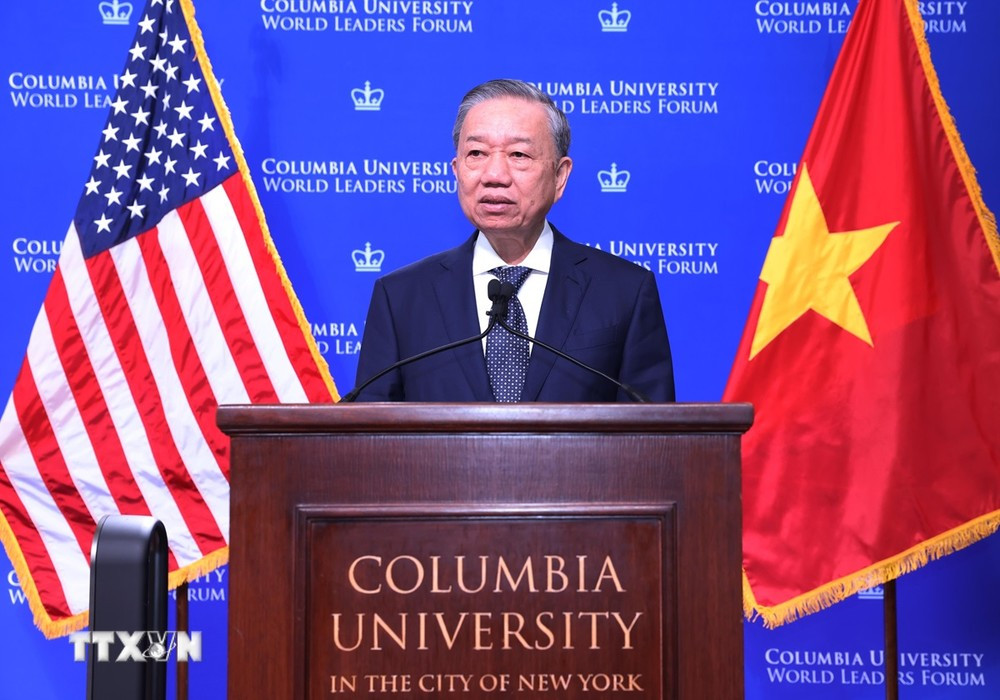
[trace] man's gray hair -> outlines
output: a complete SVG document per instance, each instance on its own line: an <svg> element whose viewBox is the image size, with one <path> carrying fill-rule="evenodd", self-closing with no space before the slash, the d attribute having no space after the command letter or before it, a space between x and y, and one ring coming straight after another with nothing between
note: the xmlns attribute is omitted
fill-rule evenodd
<svg viewBox="0 0 1000 700"><path fill-rule="evenodd" d="M562 158L568 155L570 143L570 128L566 115L559 109L548 95L529 83L511 79L496 79L478 85L467 93L460 104L453 130L453 140L457 152L459 143L460 133L468 113L474 106L493 99L506 98L516 98L538 103L543 105L547 112L550 130L555 144L558 157Z"/></svg>

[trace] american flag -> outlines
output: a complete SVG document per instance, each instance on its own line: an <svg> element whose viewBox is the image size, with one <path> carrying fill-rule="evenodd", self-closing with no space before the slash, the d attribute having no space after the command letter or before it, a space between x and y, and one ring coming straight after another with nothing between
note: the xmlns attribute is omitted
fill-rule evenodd
<svg viewBox="0 0 1000 700"><path fill-rule="evenodd" d="M271 242L256 195L203 46L189 1L152 0L138 25L78 208L71 224L50 286L31 333L26 356L0 420L0 534L39 624L46 636L62 635L87 624L90 546L97 523L104 514L150 514L164 522L170 543L171 587L225 563L228 555L228 440L214 424L217 404L330 402L337 393Z"/></svg>

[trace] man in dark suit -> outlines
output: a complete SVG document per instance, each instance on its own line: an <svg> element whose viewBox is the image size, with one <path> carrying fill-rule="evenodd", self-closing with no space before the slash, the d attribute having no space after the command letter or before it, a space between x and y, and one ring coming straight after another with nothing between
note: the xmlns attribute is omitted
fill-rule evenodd
<svg viewBox="0 0 1000 700"><path fill-rule="evenodd" d="M670 351L655 279L649 271L611 255L570 241L546 221L547 212L562 195L571 170L568 121L547 95L525 82L495 79L471 90L461 102L453 134L457 152L452 164L457 180L460 205L478 231L461 246L424 259L376 281L362 342L357 378L359 385L396 361L449 342L468 338L487 328L489 303L486 290L491 278L509 280L518 290L512 301L509 321L523 331L630 386L657 402L675 399ZM482 343L471 343L401 367L364 389L359 401L506 401L585 402L630 400L615 384L496 327Z"/></svg>

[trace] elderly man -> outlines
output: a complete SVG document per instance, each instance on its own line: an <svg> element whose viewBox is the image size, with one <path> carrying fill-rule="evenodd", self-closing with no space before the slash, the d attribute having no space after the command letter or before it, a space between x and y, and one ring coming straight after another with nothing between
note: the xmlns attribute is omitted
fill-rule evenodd
<svg viewBox="0 0 1000 700"><path fill-rule="evenodd" d="M487 328L490 303L486 289L493 278L512 283L517 291L510 304L508 324L658 401L673 401L674 385L668 340L655 280L651 272L606 253L569 241L546 220L547 212L562 195L573 165L568 155L570 134L567 118L548 96L529 84L512 80L493 80L472 89L461 102L453 132L457 156L452 160L461 208L477 230L465 243L389 274L376 282L363 336L357 378L359 384L399 360L450 342L474 336ZM358 398L367 401L498 401L589 402L631 400L614 384L496 326L482 343L472 343L402 366L367 387Z"/></svg>

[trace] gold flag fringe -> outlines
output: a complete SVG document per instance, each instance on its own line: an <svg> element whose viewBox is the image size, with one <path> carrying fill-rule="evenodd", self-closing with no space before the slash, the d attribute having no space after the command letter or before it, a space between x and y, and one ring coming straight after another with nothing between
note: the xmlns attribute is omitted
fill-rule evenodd
<svg viewBox="0 0 1000 700"><path fill-rule="evenodd" d="M265 240L265 244L296 315L301 330L305 338L313 359L320 371L321 376L331 396L331 401L339 401L340 396L336 388L327 363L320 352L300 303L294 292L270 233L241 145L237 139L229 110L225 103L204 46L203 36L194 18L195 12L192 0L181 0L185 18L196 52L197 59L205 76L205 81L212 96L213 102L236 159L239 170L252 202Z"/></svg>
<svg viewBox="0 0 1000 700"><path fill-rule="evenodd" d="M932 561L943 557L977 542L1000 529L1000 509L916 545L898 555L846 576L775 606L765 606L758 604L744 569L743 576L743 607L746 618L751 620L762 619L765 627L774 628L804 616L824 609L851 596L864 589L883 584L915 570Z"/></svg>
<svg viewBox="0 0 1000 700"><path fill-rule="evenodd" d="M998 234L996 217L988 208L984 202L981 189L976 176L976 170L972 164L959 133L953 117L941 91L939 80L930 55L930 48L925 35L923 19L919 11L917 0L903 0L926 79L937 109L938 115L947 137L967 191L971 200L996 267L1000 274L1000 238Z"/></svg>
<svg viewBox="0 0 1000 700"><path fill-rule="evenodd" d="M168 590L173 590L182 584L189 583L228 563L229 559L229 546L217 550L197 561L191 564L168 573Z"/></svg>
<svg viewBox="0 0 1000 700"><path fill-rule="evenodd" d="M33 616L34 623L48 639L63 636L83 628L88 623L88 615L86 611L68 618L53 620L46 611L19 544L2 510L0 510L0 539L7 553Z"/></svg>
<svg viewBox="0 0 1000 700"><path fill-rule="evenodd" d="M5 516L0 510L0 539L8 555L33 616L33 621L47 639L62 637L86 627L89 622L89 611L84 611L67 618L53 619L45 608L21 549ZM227 563L229 559L229 546L220 549L186 566L169 573L168 578L168 590L173 590L182 584L190 582L210 572Z"/></svg>

